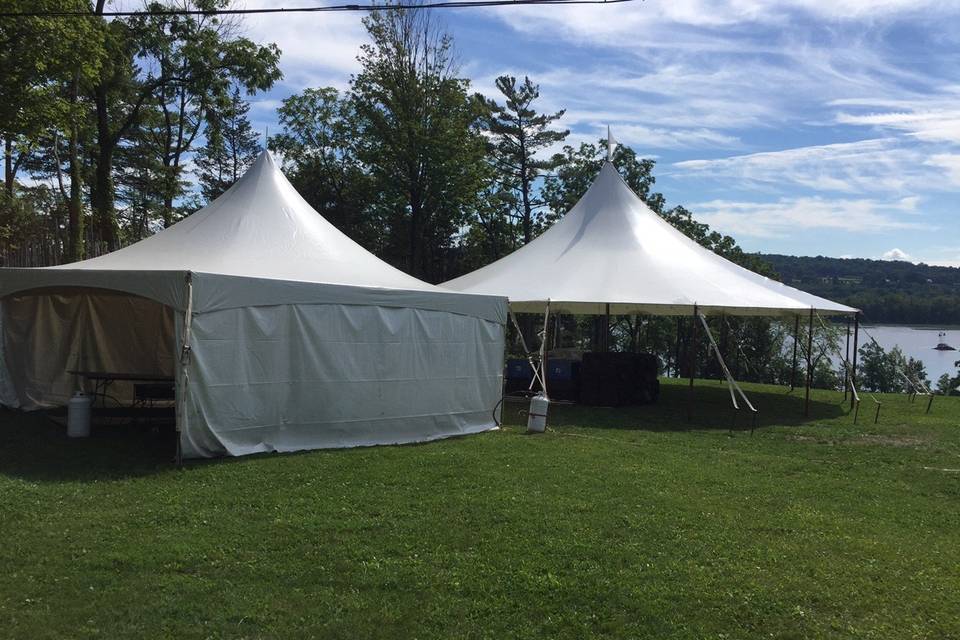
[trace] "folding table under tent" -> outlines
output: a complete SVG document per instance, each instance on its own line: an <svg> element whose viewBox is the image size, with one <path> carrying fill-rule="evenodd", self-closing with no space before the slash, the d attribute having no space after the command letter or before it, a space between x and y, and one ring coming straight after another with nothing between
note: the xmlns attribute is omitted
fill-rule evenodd
<svg viewBox="0 0 960 640"><path fill-rule="evenodd" d="M418 442L487 430L496 427L493 411L501 397L507 298L454 292L422 282L384 263L337 230L302 199L266 151L235 185L214 202L171 227L124 249L93 259L58 267L0 270L0 302L3 339L0 344L0 404L30 409L65 405L78 383L69 370L81 368L169 375L176 380L176 408L179 450L183 457L208 457L318 448Z"/></svg>
<svg viewBox="0 0 960 640"><path fill-rule="evenodd" d="M608 159L587 192L567 214L532 242L491 264L441 285L447 288L470 293L508 296L512 313L541 313L560 312L589 315L623 315L692 316L706 328L704 316L715 315L808 318L812 324L814 315L858 315L859 310L798 290L740 267L695 242L650 209L643 200L633 192Z"/></svg>

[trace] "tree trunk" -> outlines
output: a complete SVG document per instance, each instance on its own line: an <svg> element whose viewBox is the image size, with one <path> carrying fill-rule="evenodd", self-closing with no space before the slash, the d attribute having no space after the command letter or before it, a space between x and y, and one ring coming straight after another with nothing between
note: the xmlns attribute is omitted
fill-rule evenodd
<svg viewBox="0 0 960 640"><path fill-rule="evenodd" d="M4 158L4 164L5 186L6 191L9 196L13 196L14 190L14 180L15 178L13 164L13 141L11 137L5 137Z"/></svg>
<svg viewBox="0 0 960 640"><path fill-rule="evenodd" d="M69 147L70 196L68 204L69 234L68 262L74 262L85 258L84 233L84 222L82 210L81 174L78 147L78 133L77 126L74 122L71 127Z"/></svg>
<svg viewBox="0 0 960 640"><path fill-rule="evenodd" d="M109 250L117 249L118 234L117 223L114 206L114 197L112 169L112 161L115 145L110 126L106 90L102 85L96 88L95 95L97 118L97 126L98 148L92 197L96 226L101 241L105 242Z"/></svg>

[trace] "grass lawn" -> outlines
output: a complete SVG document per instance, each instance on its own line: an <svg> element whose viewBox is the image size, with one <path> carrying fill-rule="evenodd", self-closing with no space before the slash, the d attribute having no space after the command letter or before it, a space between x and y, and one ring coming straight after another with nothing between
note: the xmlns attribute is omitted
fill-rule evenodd
<svg viewBox="0 0 960 640"><path fill-rule="evenodd" d="M548 434L525 436L516 405L508 405L506 427L500 431L423 445L314 452L191 463L179 471L168 464L171 448L158 452L150 435L125 428L74 442L41 415L0 413L0 636L12 638L499 638L960 638L960 398L937 398L927 416L924 401L885 395L878 425L867 397L857 426L838 393L814 392L813 417L802 420L800 393L758 385L744 386L762 413L758 431L727 431L731 415L725 389L715 381L701 381L693 423L684 419L685 386L667 380L660 405L627 409L552 407Z"/></svg>

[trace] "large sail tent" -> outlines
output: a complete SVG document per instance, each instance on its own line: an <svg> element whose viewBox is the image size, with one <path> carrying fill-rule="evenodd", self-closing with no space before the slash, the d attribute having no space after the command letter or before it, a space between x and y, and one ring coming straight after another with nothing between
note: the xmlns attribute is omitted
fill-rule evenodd
<svg viewBox="0 0 960 640"><path fill-rule="evenodd" d="M213 203L171 227L137 243L101 257L59 267L0 270L0 299L3 339L0 343L0 401L9 406L33 409L62 405L91 380L145 380L169 378L174 387L180 449L186 458L319 448L419 442L495 428L495 411L501 392L507 302L505 297L457 293L427 284L386 264L341 233L302 199L266 151L237 183ZM123 394L111 387L111 394L123 401Z"/></svg>
<svg viewBox="0 0 960 640"><path fill-rule="evenodd" d="M441 285L462 292L509 296L511 311L542 313L549 299L552 311L579 314L606 314L689 315L696 304L699 313L750 316L793 316L814 310L821 314L854 314L857 310L807 293L742 268L696 243L651 210L628 186L611 163L606 161L597 178L577 204L558 222L526 246L489 265Z"/></svg>

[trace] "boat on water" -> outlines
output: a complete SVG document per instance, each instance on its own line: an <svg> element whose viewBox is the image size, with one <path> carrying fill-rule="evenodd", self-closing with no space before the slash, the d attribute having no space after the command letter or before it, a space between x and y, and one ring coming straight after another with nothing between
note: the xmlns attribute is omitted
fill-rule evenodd
<svg viewBox="0 0 960 640"><path fill-rule="evenodd" d="M946 351L955 351L955 348L946 343L946 333L942 331L938 333L939 343L934 347L935 350Z"/></svg>

